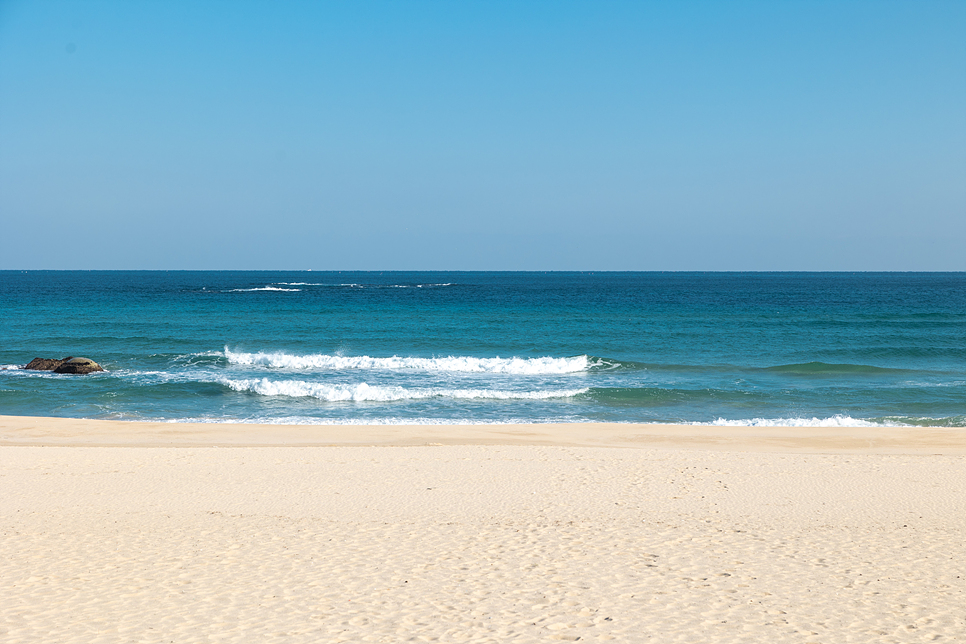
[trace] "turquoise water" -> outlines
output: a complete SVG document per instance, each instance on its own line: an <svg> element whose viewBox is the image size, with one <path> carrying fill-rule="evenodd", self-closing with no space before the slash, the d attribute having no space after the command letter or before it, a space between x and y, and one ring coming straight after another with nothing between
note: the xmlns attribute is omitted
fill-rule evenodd
<svg viewBox="0 0 966 644"><path fill-rule="evenodd" d="M312 423L569 422L589 421L748 424L853 424L966 426L966 273L597 273L327 272L170 272L0 271L0 414L147 420ZM81 377L20 370L31 358L69 355L94 358L109 371Z"/></svg>

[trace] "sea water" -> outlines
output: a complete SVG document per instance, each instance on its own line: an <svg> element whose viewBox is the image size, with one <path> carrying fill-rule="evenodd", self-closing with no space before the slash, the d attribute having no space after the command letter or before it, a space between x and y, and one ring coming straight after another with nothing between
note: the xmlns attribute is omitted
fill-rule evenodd
<svg viewBox="0 0 966 644"><path fill-rule="evenodd" d="M616 422L729 424L966 426L966 273L588 273L420 272L173 272L0 271L0 414L139 420L330 424L335 423L475 423ZM33 357L61 358L70 355L95 359L106 372L78 377L21 369Z"/></svg>

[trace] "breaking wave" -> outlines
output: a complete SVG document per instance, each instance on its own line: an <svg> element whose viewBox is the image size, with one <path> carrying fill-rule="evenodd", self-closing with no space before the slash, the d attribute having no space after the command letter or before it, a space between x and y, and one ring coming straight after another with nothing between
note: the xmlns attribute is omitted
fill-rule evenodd
<svg viewBox="0 0 966 644"><path fill-rule="evenodd" d="M225 347L224 355L231 364L301 370L344 370L353 369L410 370L531 375L550 374L562 374L583 372L597 366L600 361L584 355L562 358L547 357L529 358L482 358L462 356L454 356L435 358L399 357L380 358L367 356L344 356L320 354L294 355L281 352L259 352L255 353L235 352Z"/></svg>
<svg viewBox="0 0 966 644"><path fill-rule="evenodd" d="M438 398L466 400L541 400L559 398L568 398L584 393L587 389L534 391L519 391L476 389L453 389L439 388L411 389L395 386L371 386L366 383L350 385L333 385L301 381L273 381L266 378L236 380L220 378L219 383L235 391L254 393L266 396L301 397L309 397L328 402L358 402L367 401L384 402Z"/></svg>

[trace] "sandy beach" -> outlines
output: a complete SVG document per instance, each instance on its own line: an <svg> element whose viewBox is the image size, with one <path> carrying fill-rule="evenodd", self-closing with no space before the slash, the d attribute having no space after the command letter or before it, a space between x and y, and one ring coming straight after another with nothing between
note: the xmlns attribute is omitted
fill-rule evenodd
<svg viewBox="0 0 966 644"><path fill-rule="evenodd" d="M731 427L637 425L311 426L203 425L0 417L0 640L7 642L262 642L423 641L520 642L613 640L631 642L873 642L966 641L966 433L963 429Z"/></svg>

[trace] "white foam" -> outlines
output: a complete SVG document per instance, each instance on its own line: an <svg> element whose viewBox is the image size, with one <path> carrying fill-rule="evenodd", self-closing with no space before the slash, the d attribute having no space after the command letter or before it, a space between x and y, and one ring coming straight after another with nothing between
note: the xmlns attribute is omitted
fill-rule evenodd
<svg viewBox="0 0 966 644"><path fill-rule="evenodd" d="M452 356L441 358L422 358L393 356L388 358L378 358L366 356L342 356L321 354L295 355L279 352L272 353L262 352L254 353L234 352L226 347L223 354L232 364L303 370L310 369L342 370L356 369L411 370L535 375L542 374L566 374L586 371L591 365L588 356L584 355L564 358L543 357L535 358L481 358L461 356Z"/></svg>
<svg viewBox="0 0 966 644"><path fill-rule="evenodd" d="M932 382L908 381L892 388L936 388L959 387L966 385L966 381L960 380L959 381L945 382Z"/></svg>
<svg viewBox="0 0 966 644"><path fill-rule="evenodd" d="M367 401L384 402L438 398L474 400L487 399L510 400L524 400L566 398L585 393L587 389L534 391L519 391L476 389L447 389L443 388L409 389L398 387L371 386L366 383L351 385L333 385L302 381L273 381L266 378L233 380L229 379L218 379L220 383L236 391L256 393L264 396L309 397L329 402L350 401L356 402Z"/></svg>
<svg viewBox="0 0 966 644"><path fill-rule="evenodd" d="M898 423L878 423L860 419L856 419L845 415L836 415L828 418L773 418L769 419L763 418L732 420L720 418L710 423L689 423L695 425L732 426L754 426L811 427L866 427L903 426Z"/></svg>
<svg viewBox="0 0 966 644"><path fill-rule="evenodd" d="M46 370L32 370L23 369L24 365L11 364L0 365L0 371L6 377L48 378L58 379L65 378L69 380L75 377L68 374L61 374ZM93 377L101 374L87 374Z"/></svg>
<svg viewBox="0 0 966 644"><path fill-rule="evenodd" d="M185 423L211 423L282 425L347 426L404 425L512 425L571 422L583 422L585 421L538 420L515 418L495 420L483 420L389 417L365 418L329 418L306 416L287 416L283 417L251 417L242 419L229 417L193 417L172 419L156 418L136 419L145 422Z"/></svg>
<svg viewBox="0 0 966 644"><path fill-rule="evenodd" d="M181 354L177 354L170 359L175 362L180 361L189 360L193 358L204 357L225 357L222 351L206 351L200 352ZM150 354L150 358L162 357L167 357L167 354Z"/></svg>
<svg viewBox="0 0 966 644"><path fill-rule="evenodd" d="M263 287L244 289L231 289L227 292L244 292L267 291L295 292L301 291L301 289L283 288L272 286L267 286Z"/></svg>

